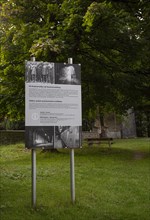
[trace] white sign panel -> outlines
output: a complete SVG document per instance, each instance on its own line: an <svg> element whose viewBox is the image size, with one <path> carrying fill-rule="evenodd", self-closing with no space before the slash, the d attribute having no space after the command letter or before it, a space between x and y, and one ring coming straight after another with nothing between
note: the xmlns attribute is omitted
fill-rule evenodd
<svg viewBox="0 0 150 220"><path fill-rule="evenodd" d="M25 108L26 142L26 147L30 148L41 147L47 148L80 147L81 143L81 127L82 123L81 108L81 82L80 65L76 64L65 64L59 63L57 64L45 62L26 62L25 101L26 106Z"/></svg>
<svg viewBox="0 0 150 220"><path fill-rule="evenodd" d="M31 84L26 83L26 126L81 126L81 86L79 85L60 85L62 84L54 85L56 84L51 85L47 84L42 85L39 83L35 84L33 83L29 83Z"/></svg>

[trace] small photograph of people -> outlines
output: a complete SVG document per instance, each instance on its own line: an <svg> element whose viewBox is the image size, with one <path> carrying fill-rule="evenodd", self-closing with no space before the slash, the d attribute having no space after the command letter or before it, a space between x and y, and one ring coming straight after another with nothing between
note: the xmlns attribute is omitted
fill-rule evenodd
<svg viewBox="0 0 150 220"><path fill-rule="evenodd" d="M49 83L53 84L54 82L54 63L52 63L44 62L43 64L41 78L41 82L45 83Z"/></svg>
<svg viewBox="0 0 150 220"><path fill-rule="evenodd" d="M56 76L55 83L58 84L65 84L76 85L80 85L81 83L81 66L78 64L64 64L58 63L60 64L56 64L55 68Z"/></svg>
<svg viewBox="0 0 150 220"><path fill-rule="evenodd" d="M25 74L25 79L27 83L34 83L38 82L54 84L54 63L42 62L34 62L28 61L27 63L26 61Z"/></svg>
<svg viewBox="0 0 150 220"><path fill-rule="evenodd" d="M26 129L26 148L38 148L49 149L53 149L54 147L54 128L52 125L51 127L45 126L41 126L37 127L33 126L27 126Z"/></svg>
<svg viewBox="0 0 150 220"><path fill-rule="evenodd" d="M58 148L76 148L80 147L80 127L76 126L56 126L55 129L55 146L53 147Z"/></svg>

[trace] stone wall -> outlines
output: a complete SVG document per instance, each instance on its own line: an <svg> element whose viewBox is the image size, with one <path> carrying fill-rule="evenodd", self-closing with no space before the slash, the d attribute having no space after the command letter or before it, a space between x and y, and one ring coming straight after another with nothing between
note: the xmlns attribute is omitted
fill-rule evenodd
<svg viewBox="0 0 150 220"><path fill-rule="evenodd" d="M136 126L135 119L135 115L133 111L133 109L129 109L127 113L128 113L126 117L125 115L123 122L122 123L122 137L125 138L133 138L137 136L136 133Z"/></svg>
<svg viewBox="0 0 150 220"><path fill-rule="evenodd" d="M105 116L106 131L106 135L107 137L116 138L125 138L136 137L136 133L135 122L134 114L131 113L133 112L129 112L128 116L126 116L122 125L116 119L114 115L110 115L106 117ZM25 140L25 131L23 130L0 130L0 145L5 144L14 144L20 142L24 142ZM96 127L95 130L90 132L88 131L83 131L82 134L82 140L86 139L87 138L97 138L99 137L98 130Z"/></svg>
<svg viewBox="0 0 150 220"><path fill-rule="evenodd" d="M10 130L4 131L6 130L0 130L0 145L7 144L13 144L21 142L24 142L25 136L24 138L25 134L25 131L23 130Z"/></svg>
<svg viewBox="0 0 150 220"><path fill-rule="evenodd" d="M133 110L132 108L128 110L126 116L118 116L114 113L105 114L104 119L104 125L105 133L106 137L114 138L118 139L123 138L135 138L137 136L136 133L135 115Z"/></svg>
<svg viewBox="0 0 150 220"><path fill-rule="evenodd" d="M0 130L0 145L7 144L13 144L21 142L24 142L25 140L25 131L23 130ZM85 131L83 132L82 133L82 140L86 139L87 138L98 138L99 136L97 132L91 132Z"/></svg>

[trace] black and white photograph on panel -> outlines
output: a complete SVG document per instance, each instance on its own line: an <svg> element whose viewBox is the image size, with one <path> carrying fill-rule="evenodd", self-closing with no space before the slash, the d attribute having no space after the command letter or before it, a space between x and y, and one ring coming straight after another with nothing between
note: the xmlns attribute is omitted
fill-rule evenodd
<svg viewBox="0 0 150 220"><path fill-rule="evenodd" d="M26 83L47 83L54 84L55 79L54 74L54 63L42 62L37 62L27 61L25 67L25 79Z"/></svg>
<svg viewBox="0 0 150 220"><path fill-rule="evenodd" d="M80 133L81 135L80 128L79 126L56 126L55 129L55 141L54 148L79 148L81 143L81 140Z"/></svg>
<svg viewBox="0 0 150 220"><path fill-rule="evenodd" d="M81 83L81 65L79 64L70 64L56 63L55 66L55 84L63 84L76 85L80 85Z"/></svg>
<svg viewBox="0 0 150 220"><path fill-rule="evenodd" d="M26 138L25 136L26 142L26 148L36 148L53 149L54 147L54 127L52 126L26 126Z"/></svg>
<svg viewBox="0 0 150 220"><path fill-rule="evenodd" d="M52 63L44 62L42 67L41 82L46 83L54 84L54 63Z"/></svg>

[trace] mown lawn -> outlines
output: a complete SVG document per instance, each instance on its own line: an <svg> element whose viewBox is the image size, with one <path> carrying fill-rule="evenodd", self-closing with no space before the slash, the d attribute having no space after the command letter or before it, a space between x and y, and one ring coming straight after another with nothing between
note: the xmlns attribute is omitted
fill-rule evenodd
<svg viewBox="0 0 150 220"><path fill-rule="evenodd" d="M70 196L70 159L69 150L59 150L59 153L41 153L40 149L37 152L37 207L34 211L31 206L31 151L24 149L24 144L9 145L0 147L1 176L0 177L0 201L1 199L0 209L1 213L0 218L2 220L53 220L116 220L150 220L150 141L147 139L127 139L125 140L115 140L110 150L107 145L87 147L85 142L82 149L75 150L75 167L76 189L76 203L72 206Z"/></svg>

